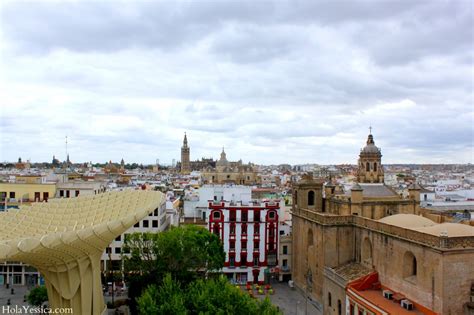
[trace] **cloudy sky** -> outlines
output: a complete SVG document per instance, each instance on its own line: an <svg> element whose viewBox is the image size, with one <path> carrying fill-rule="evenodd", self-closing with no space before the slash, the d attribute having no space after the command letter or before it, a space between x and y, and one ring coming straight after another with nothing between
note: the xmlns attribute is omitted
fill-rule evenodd
<svg viewBox="0 0 474 315"><path fill-rule="evenodd" d="M34 161L50 161L54 153L62 161L65 157L65 135L69 137L69 151L72 161L118 161L151 163L158 159L164 164L179 158L183 133L187 132L193 160L204 156L217 158L223 145L229 159L264 163L355 163L372 124L376 145L381 146L384 163L473 163L474 119L473 82L474 65L473 2L469 0L443 1L309 1L176 2L90 1L3 1L0 5L0 161L13 161L20 157Z"/></svg>

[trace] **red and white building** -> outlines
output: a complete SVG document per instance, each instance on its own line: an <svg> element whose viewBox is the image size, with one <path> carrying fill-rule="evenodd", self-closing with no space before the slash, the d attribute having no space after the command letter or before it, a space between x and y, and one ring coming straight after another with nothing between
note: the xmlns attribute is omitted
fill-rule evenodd
<svg viewBox="0 0 474 315"><path fill-rule="evenodd" d="M223 242L226 257L223 271L231 281L242 284L253 283L263 284L265 281L265 275L269 275L270 269L278 264L279 232L279 202L264 202L244 204L240 203L221 201L210 201L209 206L207 219L209 230L218 236Z"/></svg>

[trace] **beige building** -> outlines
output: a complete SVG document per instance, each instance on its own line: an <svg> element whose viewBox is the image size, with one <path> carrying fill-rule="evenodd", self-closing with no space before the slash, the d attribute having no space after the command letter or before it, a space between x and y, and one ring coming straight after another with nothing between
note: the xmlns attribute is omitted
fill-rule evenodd
<svg viewBox="0 0 474 315"><path fill-rule="evenodd" d="M1 204L5 209L9 206L16 206L23 203L28 203L37 201L41 202L44 201L48 201L49 198L54 198L56 191L56 183L38 183L31 182L27 183L0 183L0 190Z"/></svg>
<svg viewBox="0 0 474 315"><path fill-rule="evenodd" d="M258 183L258 179L257 172L254 167L251 163L247 164L243 164L241 160L235 162L231 162L227 160L225 151L223 147L220 158L217 162L215 168L207 168L201 173L207 183L220 184L254 185Z"/></svg>
<svg viewBox="0 0 474 315"><path fill-rule="evenodd" d="M419 202L419 187L411 186L408 198L403 198L382 183L381 159L372 159L368 168L364 153L368 151L377 155L373 147L373 136L369 135L366 148L362 149L359 165L358 179L363 181L355 184L349 192L338 186L329 184L324 186L322 181L307 177L293 186L293 280L299 289L307 291L316 307L322 310L324 314L405 314L406 308L414 308L413 314L464 314L471 297L471 286L474 282L474 227L450 223L438 224L420 215ZM385 293L393 299L384 298Z"/></svg>

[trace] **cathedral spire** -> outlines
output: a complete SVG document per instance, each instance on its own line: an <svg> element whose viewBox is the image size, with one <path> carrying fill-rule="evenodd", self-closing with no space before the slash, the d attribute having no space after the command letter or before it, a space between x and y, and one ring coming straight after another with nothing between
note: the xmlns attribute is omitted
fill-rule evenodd
<svg viewBox="0 0 474 315"><path fill-rule="evenodd" d="M185 131L184 136L183 143L183 147L187 147L188 145L187 136Z"/></svg>
<svg viewBox="0 0 474 315"><path fill-rule="evenodd" d="M188 142L186 132L185 132L183 141L183 145L181 148L181 173L184 174L189 174L191 170L190 161L190 149L188 146Z"/></svg>

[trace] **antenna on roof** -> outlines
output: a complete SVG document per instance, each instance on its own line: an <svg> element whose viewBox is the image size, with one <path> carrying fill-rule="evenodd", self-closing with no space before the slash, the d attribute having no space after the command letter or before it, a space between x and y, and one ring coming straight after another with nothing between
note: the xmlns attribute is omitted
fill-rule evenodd
<svg viewBox="0 0 474 315"><path fill-rule="evenodd" d="M68 138L66 134L65 141L66 155L67 158L68 154L68 146L67 148L68 142Z"/></svg>
<svg viewBox="0 0 474 315"><path fill-rule="evenodd" d="M372 128L371 124L369 127L369 134L371 134Z"/></svg>

